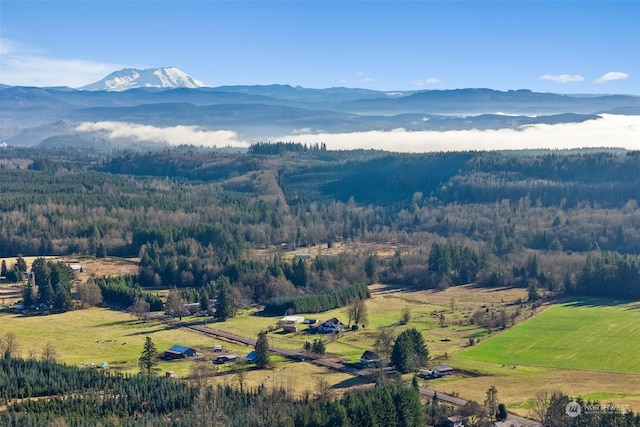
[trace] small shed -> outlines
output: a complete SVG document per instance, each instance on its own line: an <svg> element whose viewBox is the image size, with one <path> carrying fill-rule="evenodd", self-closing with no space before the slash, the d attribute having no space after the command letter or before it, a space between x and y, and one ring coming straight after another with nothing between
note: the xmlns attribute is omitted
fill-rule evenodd
<svg viewBox="0 0 640 427"><path fill-rule="evenodd" d="M254 350L250 352L245 356L245 361L249 363L253 363L255 362L257 358L257 354L255 350Z"/></svg>
<svg viewBox="0 0 640 427"><path fill-rule="evenodd" d="M196 350L192 348L180 345L174 345L163 353L166 359L178 359L183 358L192 357L196 355Z"/></svg>

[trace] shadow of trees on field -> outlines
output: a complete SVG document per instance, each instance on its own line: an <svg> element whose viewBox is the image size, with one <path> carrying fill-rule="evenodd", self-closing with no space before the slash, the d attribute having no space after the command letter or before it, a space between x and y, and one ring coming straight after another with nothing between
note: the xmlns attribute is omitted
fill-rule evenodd
<svg viewBox="0 0 640 427"><path fill-rule="evenodd" d="M601 298L591 297L584 297L580 298L577 298L566 301L563 304L568 307L611 307L627 305L634 301L619 299ZM635 302L634 304L627 308L627 310L640 310L640 302Z"/></svg>
<svg viewBox="0 0 640 427"><path fill-rule="evenodd" d="M333 389L348 389L352 387L365 385L374 382L373 380L369 381L364 377L353 377L344 380L336 384L331 387Z"/></svg>

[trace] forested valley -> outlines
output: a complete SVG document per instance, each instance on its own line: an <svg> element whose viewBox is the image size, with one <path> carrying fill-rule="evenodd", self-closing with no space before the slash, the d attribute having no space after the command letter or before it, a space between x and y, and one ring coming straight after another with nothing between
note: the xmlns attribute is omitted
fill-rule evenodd
<svg viewBox="0 0 640 427"><path fill-rule="evenodd" d="M189 300L197 300L201 288L216 293L215 281L227 281L237 298L263 304L272 299L322 293L351 284L376 282L427 289L474 282L481 285L530 287L536 292L557 292L625 298L640 298L640 216L637 199L640 194L640 151L483 152L402 154L374 151L327 151L322 144L310 147L283 142L274 145L256 144L246 153L230 154L185 147L173 150L142 153L124 153L102 158L89 152L6 148L0 151L0 257L60 255L81 255L139 257L139 271L131 286L156 289L177 287ZM284 259L279 254L292 249L304 254L313 250L313 259ZM353 250L330 251L338 241ZM2 265L9 278L18 265Z"/></svg>

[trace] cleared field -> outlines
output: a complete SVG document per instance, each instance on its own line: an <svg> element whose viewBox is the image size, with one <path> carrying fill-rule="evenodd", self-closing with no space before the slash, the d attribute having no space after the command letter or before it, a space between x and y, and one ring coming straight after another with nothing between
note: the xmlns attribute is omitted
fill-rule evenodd
<svg viewBox="0 0 640 427"><path fill-rule="evenodd" d="M242 355L250 351L247 347L222 342L188 330L168 328L163 324L155 322L142 323L129 314L102 308L84 309L55 315L25 317L14 313L0 312L0 337L11 331L16 335L20 356L27 357L31 354L39 358L43 348L48 343L53 344L58 355L57 360L68 364L82 366L107 362L111 368L129 372L138 372L137 364L146 336L150 336L160 354L174 344L187 345L212 356L210 351L214 345L219 344L230 351ZM161 361L159 367L162 372L172 370L179 376L186 376L190 369L191 361L181 360L179 361Z"/></svg>
<svg viewBox="0 0 640 427"><path fill-rule="evenodd" d="M604 372L640 374L640 323L640 306L636 303L619 303L611 300L593 299L585 299L549 307L537 316L460 353L458 357L503 364L543 366L555 368L576 369Z"/></svg>

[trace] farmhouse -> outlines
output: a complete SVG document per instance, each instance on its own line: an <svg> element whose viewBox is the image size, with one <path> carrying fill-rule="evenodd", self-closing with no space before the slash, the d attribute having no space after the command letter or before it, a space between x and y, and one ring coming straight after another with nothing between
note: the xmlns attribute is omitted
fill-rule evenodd
<svg viewBox="0 0 640 427"><path fill-rule="evenodd" d="M164 352L164 359L177 359L189 357L192 357L196 355L196 350L192 348L180 345L174 345Z"/></svg>
<svg viewBox="0 0 640 427"><path fill-rule="evenodd" d="M381 367L384 361L373 351L367 350L362 355L359 360L361 366L365 368L372 367Z"/></svg>
<svg viewBox="0 0 640 427"><path fill-rule="evenodd" d="M336 333L341 332L345 329L345 325L340 321L336 318L331 318L313 329L318 333Z"/></svg>

